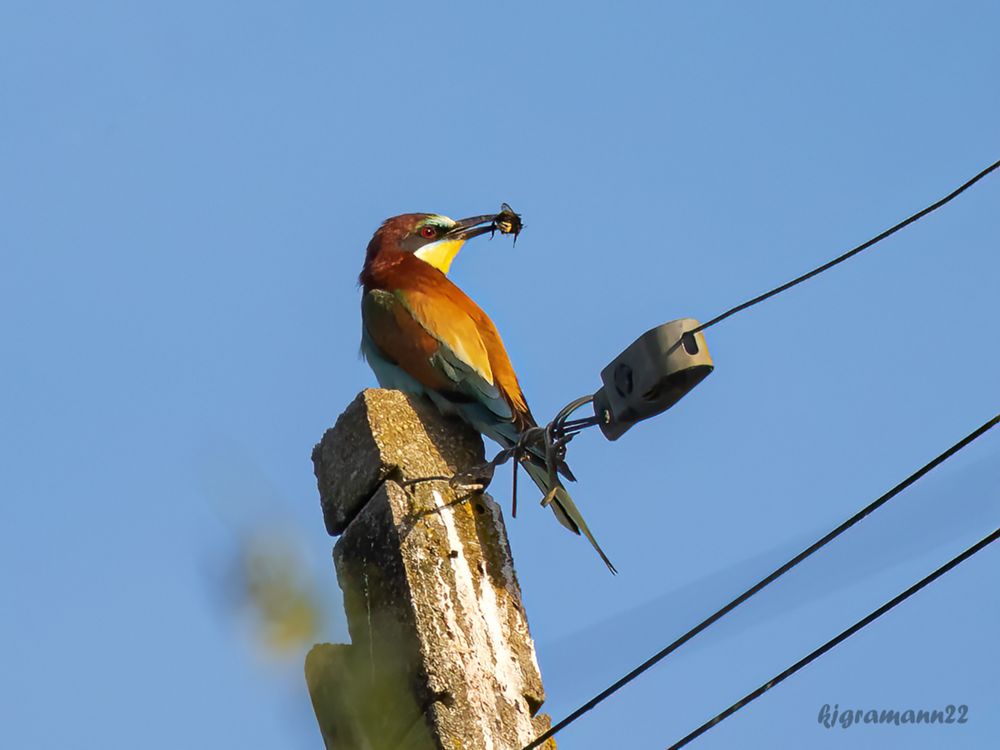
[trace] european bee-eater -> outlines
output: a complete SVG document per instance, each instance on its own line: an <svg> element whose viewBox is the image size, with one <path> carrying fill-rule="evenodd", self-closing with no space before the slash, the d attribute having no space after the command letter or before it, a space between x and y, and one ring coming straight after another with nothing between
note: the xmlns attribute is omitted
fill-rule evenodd
<svg viewBox="0 0 1000 750"><path fill-rule="evenodd" d="M477 216L457 221L437 214L413 213L387 218L369 242L360 281L362 288L362 351L381 386L427 396L444 414L457 415L507 450L516 444L522 432L536 425L497 329L486 313L446 276L452 262L467 239L495 230L494 215ZM528 453L523 466L545 496L554 490L550 505L559 521L575 533L585 535L612 571L616 571L594 538L574 502L557 477L554 485L541 456Z"/></svg>

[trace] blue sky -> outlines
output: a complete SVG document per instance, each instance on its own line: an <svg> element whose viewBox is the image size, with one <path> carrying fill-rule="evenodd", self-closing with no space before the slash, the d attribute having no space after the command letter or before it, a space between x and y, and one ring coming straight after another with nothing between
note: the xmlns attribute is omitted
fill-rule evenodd
<svg viewBox="0 0 1000 750"><path fill-rule="evenodd" d="M263 657L231 591L229 567L241 540L261 529L289 534L330 610L321 639L347 639L309 459L311 446L372 376L359 356L358 272L367 238L385 216L412 210L471 216L510 201L528 226L515 247L502 240L469 244L452 275L495 319L539 418L598 386L600 369L646 328L679 317L707 318L845 250L936 199L1000 156L1000 54L996 3L849 3L421 4L278 2L63 3L11 0L0 5L0 312L1 638L0 745L28 748L320 747L301 677L301 657ZM717 371L677 408L611 444L589 433L572 444L577 500L621 575L611 578L587 545L529 504L508 527L553 715L561 717L808 542L996 413L1000 367L995 296L1000 272L1000 177L992 177L948 207L844 266L709 331ZM996 527L1000 517L1000 435L991 435L561 735L561 748L609 748L628 730L631 747L664 747ZM1000 686L996 679L1000 549L988 549L702 738L692 748L980 748L1000 736ZM867 709L970 707L966 726L824 729L815 719L823 703ZM506 502L510 480L499 478L494 495Z"/></svg>

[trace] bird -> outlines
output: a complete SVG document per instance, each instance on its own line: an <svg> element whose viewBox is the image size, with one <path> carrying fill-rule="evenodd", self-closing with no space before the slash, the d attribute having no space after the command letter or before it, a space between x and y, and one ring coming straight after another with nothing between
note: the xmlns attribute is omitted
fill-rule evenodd
<svg viewBox="0 0 1000 750"><path fill-rule="evenodd" d="M425 396L444 414L458 416L506 450L516 445L525 431L537 427L497 328L487 314L447 276L452 263L466 240L498 229L497 215L480 215L457 221L441 214L409 213L387 218L374 233L368 245L359 281L362 291L362 326L361 351L382 387ZM613 574L617 572L595 538L559 477L550 475L541 452L528 450L522 458L524 468L546 498L560 523L574 533L585 536ZM560 469L572 480L567 466Z"/></svg>

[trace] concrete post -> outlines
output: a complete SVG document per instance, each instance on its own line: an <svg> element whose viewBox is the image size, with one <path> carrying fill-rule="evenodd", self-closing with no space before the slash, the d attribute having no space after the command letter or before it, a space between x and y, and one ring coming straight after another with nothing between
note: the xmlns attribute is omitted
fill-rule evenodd
<svg viewBox="0 0 1000 750"><path fill-rule="evenodd" d="M410 483L426 477L446 476L484 462L481 437L461 422L442 417L431 404L396 391L366 390L352 403L314 449L313 457L327 531L340 537L334 548L334 563L344 595L351 645L317 645L306 659L306 677L324 738L330 750L361 750L391 748L450 750L518 750L549 726L549 717L539 714L544 692L499 505L486 494L460 495L443 479Z"/></svg>

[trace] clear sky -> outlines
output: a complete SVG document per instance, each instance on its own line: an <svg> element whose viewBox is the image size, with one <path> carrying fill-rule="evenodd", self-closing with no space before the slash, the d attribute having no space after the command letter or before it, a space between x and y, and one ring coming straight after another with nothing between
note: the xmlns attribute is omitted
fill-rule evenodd
<svg viewBox="0 0 1000 750"><path fill-rule="evenodd" d="M711 316L825 260L930 203L1000 156L1000 9L995 2L775 3L471 3L159 2L8 0L0 5L0 643L0 745L6 748L320 748L296 652L285 660L262 654L232 578L240 542L261 529L290 535L330 612L317 638L347 639L309 458L312 445L372 376L360 358L357 277L367 239L385 216L414 210L464 217L512 203L527 223L519 243L475 241L460 254L452 275L497 321L536 415L545 419L572 397L597 389L599 370L645 329L674 318ZM552 714L561 717L791 554L997 412L1000 374L996 299L1000 272L1000 174L858 259L709 331L717 371L677 408L611 444L591 433L573 442L574 495L621 575L612 578L591 549L526 500L509 529ZM993 434L561 735L561 748L664 747L996 527L1000 518L1000 434ZM1000 738L998 547L988 549L699 740L695 748L983 748ZM825 703L860 709L929 709L968 704L965 726L822 728L816 718ZM506 504L510 481L503 475L493 490Z"/></svg>

